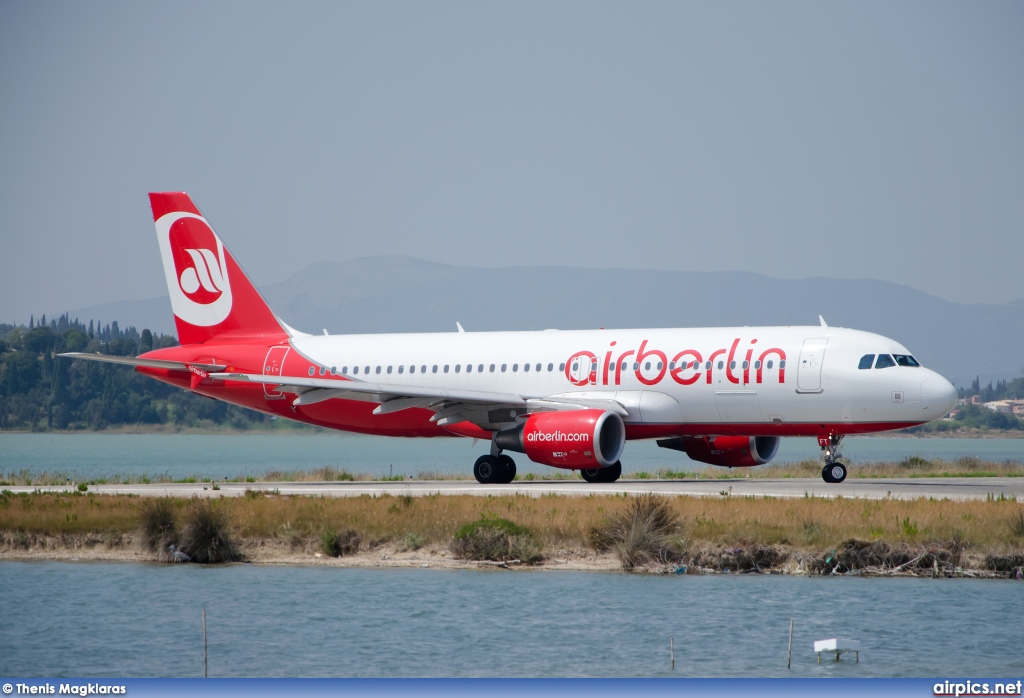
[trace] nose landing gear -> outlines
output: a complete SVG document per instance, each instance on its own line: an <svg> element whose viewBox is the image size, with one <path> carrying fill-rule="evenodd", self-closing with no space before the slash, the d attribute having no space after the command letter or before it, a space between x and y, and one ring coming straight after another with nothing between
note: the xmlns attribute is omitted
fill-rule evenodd
<svg viewBox="0 0 1024 698"><path fill-rule="evenodd" d="M835 484L843 482L847 475L847 469L838 459L842 457L838 450L839 445L843 438L842 434L831 434L818 437L819 444L824 452L825 464L822 470L822 478L826 483Z"/></svg>

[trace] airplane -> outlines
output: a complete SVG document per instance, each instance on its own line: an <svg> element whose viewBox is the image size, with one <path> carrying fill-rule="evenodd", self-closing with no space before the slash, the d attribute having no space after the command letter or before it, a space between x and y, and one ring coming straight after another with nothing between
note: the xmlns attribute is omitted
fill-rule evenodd
<svg viewBox="0 0 1024 698"><path fill-rule="evenodd" d="M455 331L444 333L343 335L312 335L295 330L275 315L186 192L149 194L180 346L155 350L134 358L69 352L60 356L130 365L140 373L199 394L272 415L332 429L376 435L415 437L465 437L489 441L490 450L473 464L474 477L483 484L512 482L517 466L507 452L523 453L533 462L581 472L584 481L609 484L622 476L621 458L628 440L656 439L658 445L715 466L748 467L766 464L776 455L782 437L816 437L824 454L823 480L840 484L848 474L838 449L844 436L903 429L944 417L956 405L957 391L943 376L922 366L905 346L878 334L828 326L819 315L819 326L480 332Z"/></svg>

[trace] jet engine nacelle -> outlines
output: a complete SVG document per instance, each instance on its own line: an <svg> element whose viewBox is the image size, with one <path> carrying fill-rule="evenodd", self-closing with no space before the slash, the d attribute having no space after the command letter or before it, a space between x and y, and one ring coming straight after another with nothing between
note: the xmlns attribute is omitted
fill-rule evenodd
<svg viewBox="0 0 1024 698"><path fill-rule="evenodd" d="M751 467L769 462L777 453L781 439L776 437L712 436L710 437L679 437L657 441L659 446L685 452L691 459L717 466L730 467Z"/></svg>
<svg viewBox="0 0 1024 698"><path fill-rule="evenodd" d="M555 467L570 469L589 469L609 467L619 461L625 445L625 428L621 417L613 412L595 409L534 413L529 416L523 424L516 428L500 432L495 437L495 442L499 448L525 453L532 461Z"/></svg>

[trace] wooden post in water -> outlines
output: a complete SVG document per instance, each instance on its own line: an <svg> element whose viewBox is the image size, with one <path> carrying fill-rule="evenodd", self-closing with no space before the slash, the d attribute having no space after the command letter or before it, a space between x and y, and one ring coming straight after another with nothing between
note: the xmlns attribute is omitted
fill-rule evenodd
<svg viewBox="0 0 1024 698"><path fill-rule="evenodd" d="M674 650L674 636L670 636L670 648L671 664L671 668L674 672L675 667Z"/></svg>
<svg viewBox="0 0 1024 698"><path fill-rule="evenodd" d="M791 660L792 644L793 628L794 622L792 618L791 620L790 630L789 637L788 654L787 661L787 669L791 668Z"/></svg>
<svg viewBox="0 0 1024 698"><path fill-rule="evenodd" d="M203 628L204 650L204 678L208 678L208 664L207 641L206 611L206 610L204 606L203 611Z"/></svg>

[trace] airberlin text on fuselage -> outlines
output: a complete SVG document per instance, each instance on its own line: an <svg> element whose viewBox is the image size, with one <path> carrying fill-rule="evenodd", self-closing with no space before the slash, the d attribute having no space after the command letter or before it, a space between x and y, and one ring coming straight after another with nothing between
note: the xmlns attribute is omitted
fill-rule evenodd
<svg viewBox="0 0 1024 698"><path fill-rule="evenodd" d="M708 385L712 383L718 371L722 371L729 382L735 384L747 384L764 382L764 371L777 372L778 383L785 383L785 351L777 346L761 350L755 337L742 347L743 340L735 338L728 349L722 348L710 352L706 358L698 349L686 349L679 351L669 358L670 353L648 346L649 340L643 340L638 348L619 352L616 341L611 341L601 362L595 353L586 350L576 352L566 361L565 374L568 381L577 386L592 384L620 385L623 372L632 370L639 382L648 386L658 384L667 377L681 385L691 385L697 383L703 375ZM579 370L579 361L585 365L589 359L590 373ZM572 367L577 362L577 370Z"/></svg>

